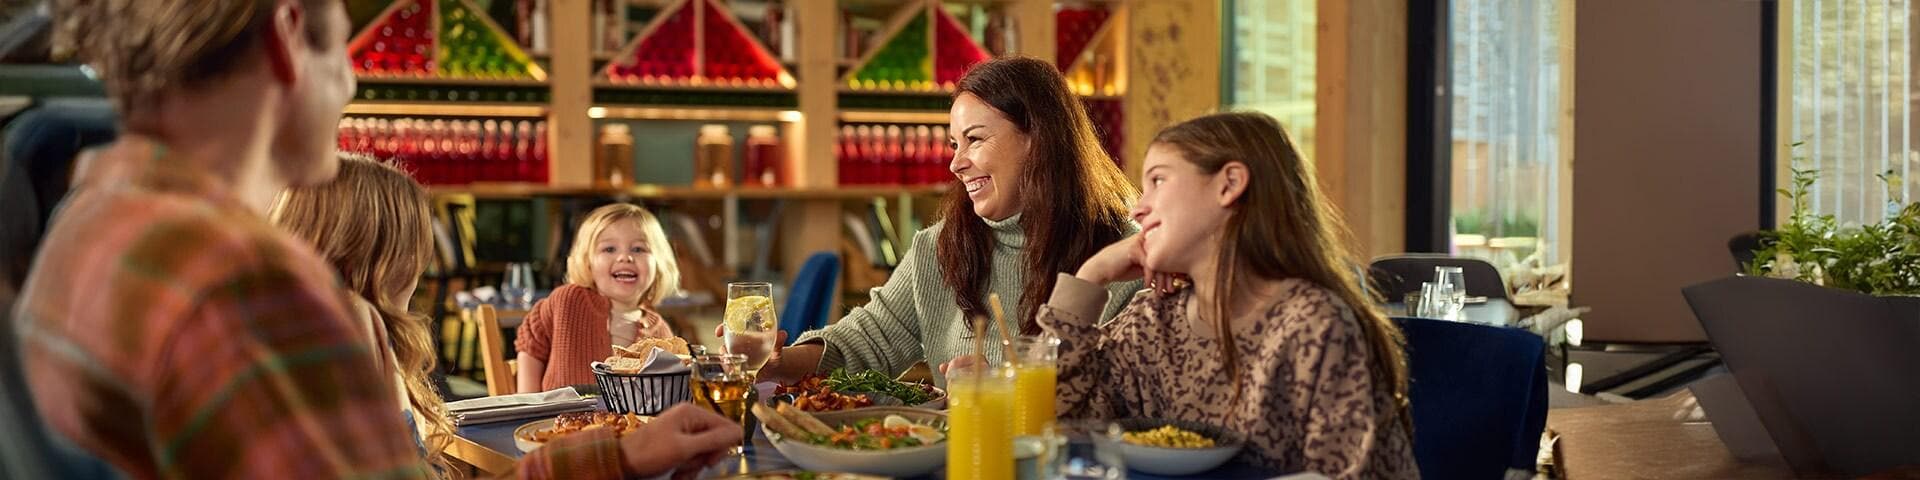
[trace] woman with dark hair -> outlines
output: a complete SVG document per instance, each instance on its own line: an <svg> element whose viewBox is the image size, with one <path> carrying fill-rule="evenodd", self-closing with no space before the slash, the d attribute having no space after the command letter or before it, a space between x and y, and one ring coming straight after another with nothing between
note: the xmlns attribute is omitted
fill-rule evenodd
<svg viewBox="0 0 1920 480"><path fill-rule="evenodd" d="M806 333L760 372L765 379L789 381L809 373L842 367L898 375L919 361L941 366L971 350L971 319L989 317L988 294L1018 303L1006 305L1009 324L995 327L1026 333L1040 332L1033 315L1053 287L1056 274L1070 272L1105 245L1129 235L1136 229L1127 217L1127 202L1136 192L1098 142L1086 112L1053 65L1033 58L1002 58L977 65L959 81L951 110L950 129L955 155L948 167L960 183L946 202L942 221L916 234L906 256L884 286L872 290L871 300L828 328ZM1134 281L1107 285L1116 300L1103 309L1109 315L1117 311L1141 283ZM987 342L989 357L998 356L998 342Z"/></svg>

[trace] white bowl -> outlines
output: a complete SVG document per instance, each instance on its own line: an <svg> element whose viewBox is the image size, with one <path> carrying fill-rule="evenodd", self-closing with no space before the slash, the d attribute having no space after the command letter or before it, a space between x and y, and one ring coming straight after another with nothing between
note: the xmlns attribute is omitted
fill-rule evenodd
<svg viewBox="0 0 1920 480"><path fill-rule="evenodd" d="M895 477L911 477L929 474L945 465L947 443L943 440L934 444L881 451L858 451L814 445L803 441L786 439L768 429L763 422L761 428L775 448L790 461L804 469L813 471L844 472ZM870 407L859 409L812 413L828 426L837 427L867 418L882 418L888 415L897 415L918 423L946 423L946 414L940 411L901 407Z"/></svg>
<svg viewBox="0 0 1920 480"><path fill-rule="evenodd" d="M1244 442L1239 435L1219 427L1197 422L1156 419L1129 419L1116 421L1126 432L1149 430L1168 425L1201 434L1215 440L1217 446L1209 448L1169 448L1138 445L1116 438L1094 435L1095 441L1117 443L1125 466L1144 473L1166 476L1185 476L1209 471L1227 462L1242 450Z"/></svg>

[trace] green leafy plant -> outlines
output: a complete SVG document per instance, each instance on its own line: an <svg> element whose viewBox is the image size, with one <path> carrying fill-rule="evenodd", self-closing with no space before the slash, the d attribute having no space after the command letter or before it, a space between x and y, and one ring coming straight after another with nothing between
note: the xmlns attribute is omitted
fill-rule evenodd
<svg viewBox="0 0 1920 480"><path fill-rule="evenodd" d="M1881 222L1856 226L1839 224L1833 215L1812 213L1810 209L1811 190L1818 177L1817 170L1792 168L1792 184L1777 191L1789 201L1792 209L1787 223L1773 232L1746 269L1749 274L1790 279L1877 295L1920 295L1920 203L1900 205L1892 193L1903 181L1890 170L1877 176L1889 191L1888 216Z"/></svg>

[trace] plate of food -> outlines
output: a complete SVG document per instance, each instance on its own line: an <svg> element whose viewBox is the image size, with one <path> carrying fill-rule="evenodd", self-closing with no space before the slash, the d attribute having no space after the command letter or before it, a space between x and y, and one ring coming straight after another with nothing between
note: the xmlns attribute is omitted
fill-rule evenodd
<svg viewBox="0 0 1920 480"><path fill-rule="evenodd" d="M816 472L801 470L781 470L777 471L749 473L726 477L719 480L888 480L884 477L846 473L838 473Z"/></svg>
<svg viewBox="0 0 1920 480"><path fill-rule="evenodd" d="M606 428L613 429L618 436L636 430L654 417L631 414L622 414L607 412L575 412L560 415L553 419L541 420L523 425L514 431L515 444L524 453L541 447L553 438L582 431Z"/></svg>
<svg viewBox="0 0 1920 480"><path fill-rule="evenodd" d="M1199 422L1159 419L1128 419L1114 422L1122 431L1117 439L1096 435L1096 441L1117 441L1124 465L1148 474L1170 476L1192 475L1212 470L1235 456L1244 447L1244 440L1240 435L1219 427Z"/></svg>
<svg viewBox="0 0 1920 480"><path fill-rule="evenodd" d="M945 464L947 420L945 413L927 409L900 407L874 407L814 414L803 411L789 404L774 406L755 404L751 408L760 421L762 431L781 454L800 467L815 471L840 471L892 477L911 477L931 473Z"/></svg>
<svg viewBox="0 0 1920 480"><path fill-rule="evenodd" d="M793 384L780 386L774 391L775 396L788 395L793 397L792 403L803 411L820 412L846 410L876 406L906 406L936 410L945 409L946 392L929 384L899 381L876 371L850 373L843 369L836 369L826 375L810 375Z"/></svg>

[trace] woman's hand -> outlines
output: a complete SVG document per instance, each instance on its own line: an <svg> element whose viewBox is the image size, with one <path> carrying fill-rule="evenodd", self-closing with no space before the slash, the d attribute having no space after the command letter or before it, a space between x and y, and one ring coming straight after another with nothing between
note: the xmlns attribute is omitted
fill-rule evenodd
<svg viewBox="0 0 1920 480"><path fill-rule="evenodd" d="M1136 234L1122 239L1104 248L1095 254L1084 263L1075 275L1076 278L1100 285L1146 278L1148 287L1163 293L1172 291L1173 274L1155 272L1145 266L1144 237Z"/></svg>
<svg viewBox="0 0 1920 480"><path fill-rule="evenodd" d="M986 363L981 357L973 355L964 355L955 357L939 366L940 373L944 376L948 377L950 382L953 372L961 371L986 365Z"/></svg>
<svg viewBox="0 0 1920 480"><path fill-rule="evenodd" d="M676 480L694 478L703 470L725 456L730 447L741 445L745 434L742 427L727 418L691 404L682 404L669 409L632 433L621 438L620 447L624 467L628 476L655 477L671 472Z"/></svg>

